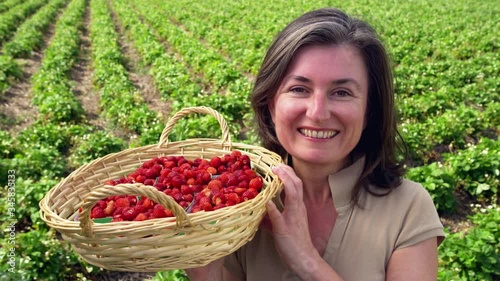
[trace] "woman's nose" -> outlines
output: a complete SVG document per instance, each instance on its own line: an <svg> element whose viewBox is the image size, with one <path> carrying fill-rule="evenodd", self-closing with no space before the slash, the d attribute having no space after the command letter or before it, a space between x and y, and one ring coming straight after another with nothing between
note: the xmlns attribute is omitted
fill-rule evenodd
<svg viewBox="0 0 500 281"><path fill-rule="evenodd" d="M312 119L315 120L323 120L328 119L330 115L326 98L326 95L325 95L321 93L313 93L315 94L311 95L310 100L308 103L307 116Z"/></svg>

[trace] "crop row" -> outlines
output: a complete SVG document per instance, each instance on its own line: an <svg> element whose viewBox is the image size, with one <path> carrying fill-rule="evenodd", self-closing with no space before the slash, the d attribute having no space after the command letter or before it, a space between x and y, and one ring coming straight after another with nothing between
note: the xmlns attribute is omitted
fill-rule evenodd
<svg viewBox="0 0 500 281"><path fill-rule="evenodd" d="M214 92L210 93L203 92L202 80L211 81L210 85L212 89L222 87L214 80L207 79L197 80L193 78L194 74L188 71L186 65L192 66L190 59L185 52L188 51L201 54L207 50L199 44L194 45L194 41L189 41L193 44L183 45L178 42L173 44L170 37L165 37L167 31L176 26L165 26L160 20L162 15L153 9L145 11L139 15L134 10L147 8L141 5L131 6L115 0L114 5L118 17L122 22L141 56L143 62L150 67L150 73L161 92L164 99L172 100L171 112L176 112L183 107L204 105L209 106L219 111L231 125L230 131L237 137L241 131L241 127L244 114L249 111L247 97L240 91L227 91L223 93ZM172 135L176 138L183 138L204 136L205 137L220 137L220 131L212 129L219 127L212 117L203 116L198 119L181 120L180 125L173 130ZM198 61L198 67L206 70L211 73L219 73L213 77L228 77L225 69L220 68L222 61L216 61L212 64L208 59L202 62ZM161 41L167 40L169 46L173 46L176 52L183 54L181 62L167 51ZM234 86L248 85L247 81L241 82L233 81ZM155 25L148 26L142 21L140 16L143 16L145 21ZM192 82L191 80L198 81L198 83ZM151 32L150 28L156 32ZM169 89L174 90L169 93ZM202 126L199 124L207 124Z"/></svg>
<svg viewBox="0 0 500 281"><path fill-rule="evenodd" d="M0 13L2 13L18 5L23 1L21 0L5 0L7 1L0 2Z"/></svg>
<svg viewBox="0 0 500 281"><path fill-rule="evenodd" d="M100 93L100 106L105 117L120 126L141 135L149 134L157 139L161 131L164 121L160 119L157 113L148 108L141 96L139 92L128 78L128 72L123 65L124 59L118 41L118 36L114 28L114 24L111 17L109 8L105 1L94 1L91 3L92 19L90 30L91 42L94 47L92 51L92 58L94 69L93 79L96 90Z"/></svg>
<svg viewBox="0 0 500 281"><path fill-rule="evenodd" d="M48 4L41 8L31 17L22 23L19 27L11 40L3 45L3 50L5 55L11 56L14 58L27 58L33 50L38 50L42 47L43 41L43 36L48 28L49 24L53 22L59 10L68 3L68 0L50 0Z"/></svg>
<svg viewBox="0 0 500 281"><path fill-rule="evenodd" d="M56 26L55 33L51 44L45 51L45 56L39 69L32 77L32 88L33 104L37 106L40 114L43 118L59 122L78 123L84 118L84 112L80 103L73 92L69 76L70 71L77 59L80 45L80 35L79 31L85 10L86 1L82 0L78 0L70 3Z"/></svg>
<svg viewBox="0 0 500 281"><path fill-rule="evenodd" d="M0 15L0 47L8 39L12 36L17 28L25 19L36 11L45 4L48 0L31 0L19 5L15 6L11 9Z"/></svg>

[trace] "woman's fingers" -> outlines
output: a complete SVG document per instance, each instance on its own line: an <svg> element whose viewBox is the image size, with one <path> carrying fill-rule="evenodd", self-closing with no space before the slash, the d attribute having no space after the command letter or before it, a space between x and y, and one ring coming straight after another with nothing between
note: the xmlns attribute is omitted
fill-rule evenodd
<svg viewBox="0 0 500 281"><path fill-rule="evenodd" d="M290 166L284 165L280 165L273 168L273 172L278 176L283 183L284 188L286 197L285 198L285 205L290 205L294 206L303 202L303 195L302 182L297 176L294 171Z"/></svg>
<svg viewBox="0 0 500 281"><path fill-rule="evenodd" d="M276 206L273 201L268 201L267 206L266 204L267 210L267 214L271 223L272 232L276 235L284 235L287 231L287 226L285 221L281 213Z"/></svg>

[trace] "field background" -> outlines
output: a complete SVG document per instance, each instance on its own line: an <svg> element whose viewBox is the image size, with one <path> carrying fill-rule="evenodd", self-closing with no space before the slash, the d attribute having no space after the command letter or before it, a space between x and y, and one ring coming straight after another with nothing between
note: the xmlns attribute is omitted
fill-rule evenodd
<svg viewBox="0 0 500 281"><path fill-rule="evenodd" d="M499 112L500 61L499 57L500 7L495 0L468 1L426 0L398 1L393 0L355 1L289 1L267 0L244 1L85 0L0 0L0 185L4 187L0 199L1 242L0 269L2 280L187 280L179 270L149 274L109 272L81 262L68 245L40 220L38 202L50 188L81 165L99 157L128 148L157 143L167 119L183 107L203 105L217 109L228 121L233 140L257 145L248 97L261 60L274 35L289 22L307 10L328 6L337 7L368 21L378 30L392 57L401 130L410 150L407 177L422 183L432 196L449 236L439 248L440 261L439 280L500 280L499 237L500 210L497 205L500 173ZM216 120L207 116L194 116L180 121L170 135L171 140L181 140L192 137L221 137ZM14 264L9 264L8 252L15 245Z"/></svg>

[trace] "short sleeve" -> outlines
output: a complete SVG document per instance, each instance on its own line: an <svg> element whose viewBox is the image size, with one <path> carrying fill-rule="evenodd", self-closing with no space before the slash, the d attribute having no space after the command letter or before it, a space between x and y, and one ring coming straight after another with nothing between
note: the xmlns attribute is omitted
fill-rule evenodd
<svg viewBox="0 0 500 281"><path fill-rule="evenodd" d="M441 243L445 236L443 227L433 201L429 193L424 189L422 185L416 183L405 181L410 184L412 191L411 202L409 202L408 207L402 223L401 230L395 245L396 249L411 246L433 237L438 237L438 244Z"/></svg>

